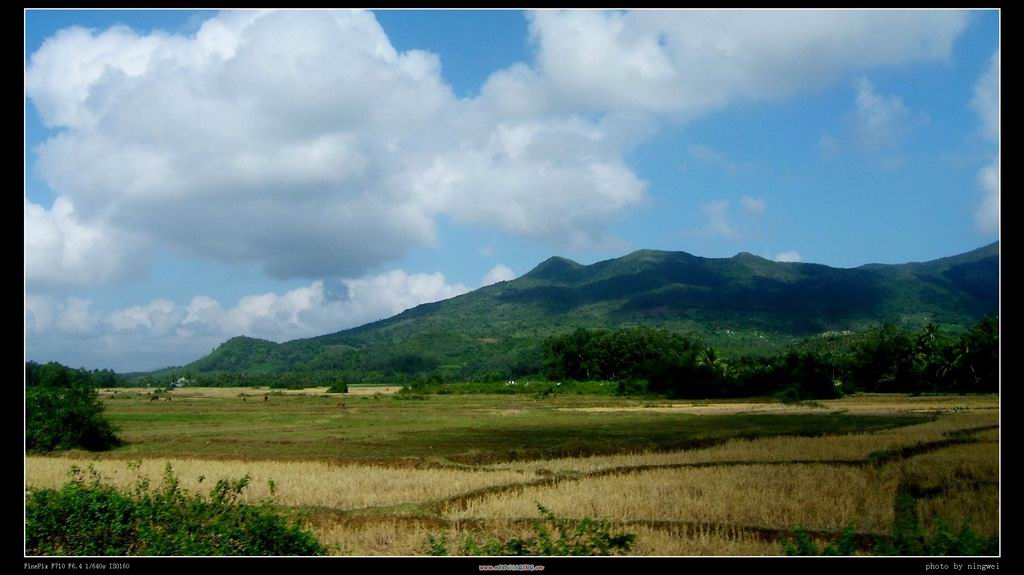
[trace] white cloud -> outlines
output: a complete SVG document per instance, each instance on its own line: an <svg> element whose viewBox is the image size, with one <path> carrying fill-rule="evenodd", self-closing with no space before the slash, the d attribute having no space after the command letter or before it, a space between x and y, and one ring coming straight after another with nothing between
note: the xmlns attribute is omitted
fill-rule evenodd
<svg viewBox="0 0 1024 575"><path fill-rule="evenodd" d="M867 78L861 77L854 83L857 91L856 99L854 131L858 143L867 150L876 151L897 146L908 131L913 116L900 97L879 94Z"/></svg>
<svg viewBox="0 0 1024 575"><path fill-rule="evenodd" d="M349 328L392 316L420 304L443 300L469 291L460 284L449 285L442 274L409 274L399 269L381 274L355 279L342 280L339 293L333 293L321 279L278 295L272 292L242 297L234 307L225 309L216 301L206 296L195 296L187 306L177 306L178 333L183 336L212 333L227 337L242 334L274 341L280 341L313 336Z"/></svg>
<svg viewBox="0 0 1024 575"><path fill-rule="evenodd" d="M352 277L403 255L408 248L435 242L438 215L571 248L602 240L605 223L644 199L645 185L625 164L620 154L639 133L630 123L572 117L504 118L491 103L456 99L441 77L438 57L420 50L396 51L371 13L347 11L289 11L265 13L227 12L206 21L195 35L138 34L124 27L97 32L71 28L51 38L29 58L25 90L47 124L61 131L38 147L36 169L48 186L73 203L80 218L113 229L128 229L192 253L231 262L258 262L274 277Z"/></svg>
<svg viewBox="0 0 1024 575"><path fill-rule="evenodd" d="M143 251L145 243L138 235L99 223L85 221L79 218L71 201L63 197L58 197L50 210L25 199L24 216L25 220L25 267L26 281L34 285L93 285L130 275L134 270L134 263Z"/></svg>
<svg viewBox="0 0 1024 575"><path fill-rule="evenodd" d="M349 298L342 307L349 327L388 317L420 304L451 298L469 291L463 284L448 284L444 275L439 272L428 274L408 274L400 269L385 273L356 280L344 280L349 292Z"/></svg>
<svg viewBox="0 0 1024 575"><path fill-rule="evenodd" d="M66 335L74 337L89 337L95 335L99 328L98 321L90 309L92 302L78 297L69 297L63 305L57 306L57 315L56 326L59 331Z"/></svg>
<svg viewBox="0 0 1024 575"><path fill-rule="evenodd" d="M982 132L989 141L998 144L1000 139L999 100L999 51L997 50L993 55L988 69L978 81L975 87L975 93L970 105L978 115L982 125ZM998 149L995 158L978 173L977 179L982 195L982 200L974 215L976 227L982 233L999 232L1000 192L1000 155Z"/></svg>
<svg viewBox="0 0 1024 575"><path fill-rule="evenodd" d="M982 194L982 202L975 213L975 221L977 229L982 233L999 232L1000 193L1000 179L999 156L993 162L981 170L978 175L978 181Z"/></svg>
<svg viewBox="0 0 1024 575"><path fill-rule="evenodd" d="M621 157L614 126L598 125L575 117L563 120L527 121L511 124L501 123L478 139L475 144L435 158L412 183L414 198L434 211L445 213L457 220L537 239L549 239L570 250L590 248L603 240L603 223L645 199L646 184L633 173Z"/></svg>
<svg viewBox="0 0 1024 575"><path fill-rule="evenodd" d="M438 56L418 50L397 51L370 12L344 11L226 12L205 21L195 35L139 34L122 26L98 32L75 27L54 35L29 57L25 72L26 93L55 135L38 147L36 169L45 182L73 207L77 223L103 237L124 235L121 230L204 257L230 262L257 262L273 277L354 277L402 256L409 248L436 242L439 217L577 250L608 244L607 223L646 199L646 184L625 163L626 152L652 135L662 114L686 120L737 101L776 98L830 83L852 70L948 57L952 40L964 29L965 14L948 11L748 11L535 12L529 16L537 60L494 72L475 99L457 99L443 80ZM105 251L89 281L107 281L142 263L141 257L119 257L119 250ZM53 257L26 253L32 273L55 282L78 276L71 272L47 276ZM118 239L118 249L142 244Z"/></svg>
<svg viewBox="0 0 1024 575"><path fill-rule="evenodd" d="M144 306L134 306L114 311L108 319L110 326L116 331L142 330L156 336L165 336L171 334L184 319L187 315L187 310L179 309L171 300L157 299Z"/></svg>
<svg viewBox="0 0 1024 575"><path fill-rule="evenodd" d="M94 311L91 302L73 296L59 303L39 294L26 295L26 316L29 356L56 360L72 365L111 367L119 371L149 369L194 361L228 338L243 335L280 342L334 332L389 317L420 304L442 300L468 292L462 284L449 284L442 273L414 274L394 270L386 273L341 281L338 293L332 293L322 280L278 294L273 292L243 296L233 307L225 308L217 301L205 295L196 296L185 306L166 299L156 299L146 304L127 307L105 314Z"/></svg>
<svg viewBox="0 0 1024 575"><path fill-rule="evenodd" d="M752 237L758 234L760 218L767 209L767 202L761 198L754 198L750 196L742 196L739 202L742 208L738 217L734 217L731 210L731 202L725 199L715 200L704 203L702 208L707 220L705 232L725 238L735 240Z"/></svg>
<svg viewBox="0 0 1024 575"><path fill-rule="evenodd" d="M729 159L723 154L717 150L708 146L701 144L691 144L688 148L688 152L690 157L707 164L720 167L726 172L731 175L735 175L738 171L740 167L737 163Z"/></svg>
<svg viewBox="0 0 1024 575"><path fill-rule="evenodd" d="M928 11L765 10L761 11L672 10L668 11L542 11L530 13L530 32L538 50L535 66L516 66L493 75L482 93L508 114L530 114L571 109L599 112L614 109L628 109L671 115L679 119L693 118L737 101L775 99L827 85L849 72L925 60L947 60L954 40L967 26L966 12Z"/></svg>
<svg viewBox="0 0 1024 575"><path fill-rule="evenodd" d="M715 200L703 204L703 210L708 219L708 224L707 228L710 233L731 239L735 239L739 237L739 233L729 220L729 200Z"/></svg>
<svg viewBox="0 0 1024 575"><path fill-rule="evenodd" d="M971 108L977 113L982 123L982 132L986 138L993 142L998 142L1000 129L999 114L999 50L996 50L991 59L989 67L976 84L973 97L970 103Z"/></svg>
<svg viewBox="0 0 1024 575"><path fill-rule="evenodd" d="M26 294L25 299L25 321L27 331L44 331L49 328L53 320L53 311L49 301L46 297L36 294Z"/></svg>
<svg viewBox="0 0 1024 575"><path fill-rule="evenodd" d="M801 254L795 251L788 251L777 254L774 258L775 261L780 262L801 262L802 258Z"/></svg>
<svg viewBox="0 0 1024 575"><path fill-rule="evenodd" d="M741 199L741 203L747 212L752 215L759 215L764 213L767 206L766 201L762 198L754 198L750 196L743 196Z"/></svg>
<svg viewBox="0 0 1024 575"><path fill-rule="evenodd" d="M516 274L508 267L502 264L497 264L485 275L481 283L481 287L491 285L499 282L512 280L516 278Z"/></svg>

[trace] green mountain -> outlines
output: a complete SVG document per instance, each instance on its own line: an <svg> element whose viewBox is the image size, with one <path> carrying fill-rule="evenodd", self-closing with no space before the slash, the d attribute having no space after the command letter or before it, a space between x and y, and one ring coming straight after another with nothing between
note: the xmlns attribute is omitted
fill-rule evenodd
<svg viewBox="0 0 1024 575"><path fill-rule="evenodd" d="M240 336L225 342L209 355L176 371L273 373L332 371L357 380L386 380L407 375L440 372L456 378L502 377L535 371L541 363L541 341L547 336L581 327L608 328L645 325L698 334L726 353L772 353L801 339L827 331L858 330L887 321L916 328L929 322L948 327L965 327L998 310L999 267L998 242L964 254L928 262L893 265L873 264L847 269L815 264L774 262L745 252L730 258L704 258L681 252L645 250L586 266L558 256L548 259L525 275L442 301L421 305L387 319L331 334L279 344Z"/></svg>

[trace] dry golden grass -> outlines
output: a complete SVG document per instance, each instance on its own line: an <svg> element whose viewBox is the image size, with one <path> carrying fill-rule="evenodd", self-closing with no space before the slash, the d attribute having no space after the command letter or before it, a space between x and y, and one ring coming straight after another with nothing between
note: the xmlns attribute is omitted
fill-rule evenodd
<svg viewBox="0 0 1024 575"><path fill-rule="evenodd" d="M353 523L345 522L323 525L313 525L313 531L321 542L327 546L332 555L376 556L387 555L425 555L428 544L428 537L432 535L438 538L444 535L450 553L457 554L467 536L473 536L478 541L482 539L478 530L457 526L439 528L429 522L388 518L381 518L375 521ZM487 526L487 534L504 538L529 536L529 528L510 526L497 522Z"/></svg>
<svg viewBox="0 0 1024 575"><path fill-rule="evenodd" d="M534 531L521 523L514 524L501 520L493 520L471 527L454 523L446 527L438 527L426 521L381 518L371 521L345 522L316 525L312 527L319 540L325 544L333 555L373 556L392 555L423 555L426 551L429 536L439 537L444 535L450 554L459 554L467 537L471 537L479 543L493 537L501 539L535 537ZM684 527L654 528L641 525L612 525L612 532L628 532L637 535L631 555L653 556L778 555L783 552L779 543L764 540L738 529L726 527L707 527L688 529Z"/></svg>
<svg viewBox="0 0 1024 575"><path fill-rule="evenodd" d="M138 471L130 470L124 461L95 461L90 463L103 477L105 482L121 487L131 487L140 476L149 477L152 484L160 484L166 462L170 462L184 489L194 492L208 492L220 478L237 478L249 473L253 479L245 494L245 500L254 501L270 495L268 480L275 482L275 499L279 504L289 506L322 506L340 509L395 505L400 503L423 502L446 497L492 485L521 481L524 475L511 471L470 471L447 469L402 469L355 465L337 466L319 462L231 461L188 459L154 459L143 461ZM63 457L25 457L27 488L56 488L68 481L68 471L73 464L83 468L91 462Z"/></svg>
<svg viewBox="0 0 1024 575"><path fill-rule="evenodd" d="M723 401L694 403L690 401L663 402L634 406L559 408L563 410L590 412L650 412L683 413L701 415L760 414L785 414L843 412L851 414L889 415L919 413L934 414L978 412L995 412L998 408L998 397L994 395L962 396L918 396L883 394L860 394L834 400L823 400L802 404L785 404L778 402L739 402Z"/></svg>
<svg viewBox="0 0 1024 575"><path fill-rule="evenodd" d="M998 494L999 464L998 443L973 443L954 446L906 459L893 466L889 471L903 481L925 489L942 489L939 494L918 500L917 507L924 526L933 527L939 517L955 529L959 529L969 516L973 529L983 535L996 535L999 531L999 505Z"/></svg>
<svg viewBox="0 0 1024 575"><path fill-rule="evenodd" d="M852 521L865 530L887 531L893 520L893 505L897 484L895 474L884 474L874 468L853 468L811 464L784 467L756 465L656 470L567 481L555 485L531 487L513 492L505 492L469 501L464 509L453 508L446 511L450 518L525 518L534 514L538 502L560 516L605 518L615 521L640 520L671 520L781 529L802 525L808 528L839 531Z"/></svg>
<svg viewBox="0 0 1024 575"><path fill-rule="evenodd" d="M944 396L921 396L878 394L858 394L835 400L825 400L820 402L831 409L844 410L851 414L886 414L931 413L941 414L954 413L997 413L999 405L998 395Z"/></svg>
<svg viewBox="0 0 1024 575"><path fill-rule="evenodd" d="M970 526L976 532L985 536L999 535L999 496L997 486L992 485L973 489L951 489L936 497L917 500L918 513L923 525L933 527L939 517L955 530L959 530L970 517Z"/></svg>
<svg viewBox="0 0 1024 575"><path fill-rule="evenodd" d="M943 449L909 458L900 462L895 468L905 481L924 487L939 487L948 488L974 484L978 482L996 482L999 478L999 464L998 443L971 443L948 447Z"/></svg>

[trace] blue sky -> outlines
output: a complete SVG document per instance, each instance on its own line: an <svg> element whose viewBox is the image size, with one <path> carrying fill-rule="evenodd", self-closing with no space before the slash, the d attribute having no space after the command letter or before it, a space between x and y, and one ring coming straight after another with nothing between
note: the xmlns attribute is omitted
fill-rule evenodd
<svg viewBox="0 0 1024 575"><path fill-rule="evenodd" d="M966 251L998 239L998 11L641 11L515 11L245 12L28 10L26 14L26 353L29 359L120 370L150 369L194 360L231 336L243 334L279 341L333 332L524 273L552 254L590 263L649 247L723 258L744 250L766 258L841 266L928 260Z"/></svg>

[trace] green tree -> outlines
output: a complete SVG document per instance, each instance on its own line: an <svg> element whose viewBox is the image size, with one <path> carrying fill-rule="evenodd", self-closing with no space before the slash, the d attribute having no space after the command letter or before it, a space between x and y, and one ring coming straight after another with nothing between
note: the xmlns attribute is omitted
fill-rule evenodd
<svg viewBox="0 0 1024 575"><path fill-rule="evenodd" d="M88 377L52 361L34 371L32 385L26 385L26 449L30 451L49 451L62 449L81 448L92 450L103 450L120 444L115 428L102 414L104 407Z"/></svg>

